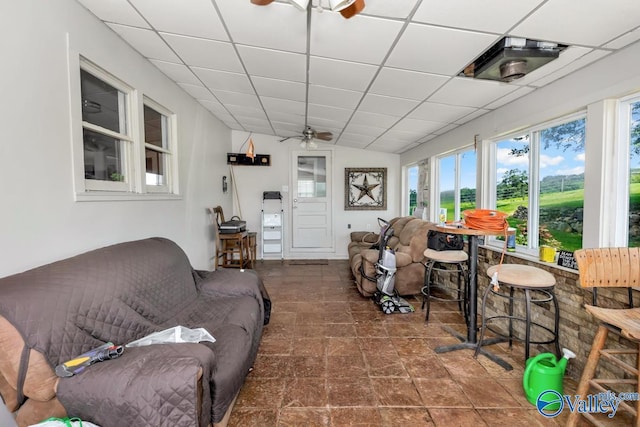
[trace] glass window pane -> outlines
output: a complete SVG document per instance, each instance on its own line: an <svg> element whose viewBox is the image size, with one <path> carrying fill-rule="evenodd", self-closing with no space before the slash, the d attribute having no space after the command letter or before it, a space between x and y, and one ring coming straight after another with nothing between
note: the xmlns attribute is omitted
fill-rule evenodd
<svg viewBox="0 0 640 427"><path fill-rule="evenodd" d="M455 181L456 169L455 171L456 156L454 155L439 159L439 193L440 197L439 202L439 207L447 209L447 221L450 221L454 219L455 211Z"/></svg>
<svg viewBox="0 0 640 427"><path fill-rule="evenodd" d="M517 228L516 242L521 245L528 245L527 232L529 201L528 189L529 169L529 136L523 136L497 142L496 153L496 209L509 215L508 221L511 227Z"/></svg>
<svg viewBox="0 0 640 427"><path fill-rule="evenodd" d="M408 214L412 216L417 206L418 176L419 174L419 166L412 166L407 169L407 174L409 194L409 205Z"/></svg>
<svg viewBox="0 0 640 427"><path fill-rule="evenodd" d="M297 191L298 197L326 197L326 158L323 156L298 156L297 179Z"/></svg>
<svg viewBox="0 0 640 427"><path fill-rule="evenodd" d="M631 248L640 246L640 101L631 104L630 145L630 190L629 213L629 231L628 244Z"/></svg>
<svg viewBox="0 0 640 427"><path fill-rule="evenodd" d="M106 181L125 181L125 177L123 173L123 169L124 158L122 153L123 141L85 129L84 128L83 133L84 151L85 179L101 180Z"/></svg>
<svg viewBox="0 0 640 427"><path fill-rule="evenodd" d="M166 154L146 148L145 151L146 173L146 185L165 185L165 170L164 163Z"/></svg>
<svg viewBox="0 0 640 427"><path fill-rule="evenodd" d="M166 122L166 117L161 114L150 107L144 104L144 124L145 142L159 147L167 149Z"/></svg>
<svg viewBox="0 0 640 427"><path fill-rule="evenodd" d="M81 69L81 86L82 120L122 134L126 134L125 105L121 101L125 95L117 89L89 73Z"/></svg>
<svg viewBox="0 0 640 427"><path fill-rule="evenodd" d="M540 131L539 182L539 244L572 251L582 247L584 196L584 166L585 152L584 145L586 119L580 119Z"/></svg>
<svg viewBox="0 0 640 427"><path fill-rule="evenodd" d="M474 209L476 205L476 154L475 150L470 150L460 154L460 169L459 173L460 185L460 211L461 215L464 210L470 209Z"/></svg>

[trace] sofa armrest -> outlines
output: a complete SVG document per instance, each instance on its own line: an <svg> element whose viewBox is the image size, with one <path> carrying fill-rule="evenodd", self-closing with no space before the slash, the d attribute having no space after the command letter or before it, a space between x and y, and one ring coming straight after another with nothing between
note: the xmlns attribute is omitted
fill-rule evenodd
<svg viewBox="0 0 640 427"><path fill-rule="evenodd" d="M379 234L373 232L363 231L355 231L350 233L351 242L366 243L374 244L374 243L378 242L380 238Z"/></svg>
<svg viewBox="0 0 640 427"><path fill-rule="evenodd" d="M254 270L244 270L221 269L208 272L199 271L196 282L199 290L202 294L224 297L250 296L258 300L263 310L263 324L266 325L269 323L271 308L271 301L268 293L261 279Z"/></svg>
<svg viewBox="0 0 640 427"><path fill-rule="evenodd" d="M119 358L91 365L78 375L58 380L57 397L69 414L105 426L111 425L198 426L207 426L211 418L211 391L209 381L215 362L215 354L203 344L182 343L154 345L143 347L127 348Z"/></svg>

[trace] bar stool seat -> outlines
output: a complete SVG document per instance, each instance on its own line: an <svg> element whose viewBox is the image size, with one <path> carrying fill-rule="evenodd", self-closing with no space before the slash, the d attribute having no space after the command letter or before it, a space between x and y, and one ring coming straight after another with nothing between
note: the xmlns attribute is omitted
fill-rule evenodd
<svg viewBox="0 0 640 427"><path fill-rule="evenodd" d="M466 322L468 325L468 312L467 308L468 304L468 254L464 251L460 250L438 251L427 248L424 252L424 256L426 260L424 263L425 271L424 285L421 292L423 296L422 309L426 308L425 321L428 322L430 313L430 301L433 300L454 302L458 302L459 309L463 314ZM457 287L455 288L448 286L444 283L435 281L433 276L434 272L449 273L457 273ZM433 295L432 290L436 289L454 295L452 298L447 298Z"/></svg>
<svg viewBox="0 0 640 427"><path fill-rule="evenodd" d="M498 272L498 283L509 289L507 293L490 283L486 290L482 299L481 316L482 321L480 337L476 350L476 357L483 342L485 331L488 329L503 339L497 342L508 341L510 349L514 340L524 341L525 347L525 359L529 359L530 349L530 344L554 344L556 355L560 356L559 337L559 306L554 290L556 282L555 277L550 273L534 266L515 264L492 265L487 271L487 275L491 278ZM538 305L549 302L554 305L554 327L550 328L538 322L532 321L531 304ZM508 313L504 314L499 313L492 316L486 316L486 306L487 300L490 295L506 299L508 303ZM508 320L508 334L491 327L491 323L500 320ZM514 321L524 323L524 338L514 335ZM531 340L532 328L540 330L550 339ZM517 300L524 302L524 315L514 315L514 304ZM523 298L515 295L515 290L524 292Z"/></svg>

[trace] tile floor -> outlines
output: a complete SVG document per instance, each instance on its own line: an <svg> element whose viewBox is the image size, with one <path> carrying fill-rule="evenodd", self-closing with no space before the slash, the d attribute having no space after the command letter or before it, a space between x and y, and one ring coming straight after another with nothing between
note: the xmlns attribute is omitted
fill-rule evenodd
<svg viewBox="0 0 640 427"><path fill-rule="evenodd" d="M327 265L291 265L286 261L259 261L255 268L263 279L273 303L271 322L265 329L256 363L239 395L230 420L229 426L402 426L563 426L567 410L555 418L545 418L525 399L521 384L524 362L523 346L517 345L510 352L505 343L493 347L494 351L514 365L514 371L506 371L483 356L475 360L471 350L437 354L434 347L459 342L440 327L445 324L464 332L464 322L454 303L433 302L430 323L425 325L419 299L411 299L416 313L385 315L371 300L360 295L353 282L347 261L329 261ZM568 391L575 390L575 383L570 382Z"/></svg>

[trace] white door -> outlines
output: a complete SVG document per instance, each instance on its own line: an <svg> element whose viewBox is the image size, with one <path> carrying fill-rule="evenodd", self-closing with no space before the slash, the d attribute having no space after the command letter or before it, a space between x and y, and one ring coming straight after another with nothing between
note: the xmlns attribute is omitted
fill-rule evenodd
<svg viewBox="0 0 640 427"><path fill-rule="evenodd" d="M292 189L291 193L292 209L292 250L325 252L333 250L331 187L331 151L317 151L297 151L292 153Z"/></svg>

